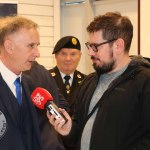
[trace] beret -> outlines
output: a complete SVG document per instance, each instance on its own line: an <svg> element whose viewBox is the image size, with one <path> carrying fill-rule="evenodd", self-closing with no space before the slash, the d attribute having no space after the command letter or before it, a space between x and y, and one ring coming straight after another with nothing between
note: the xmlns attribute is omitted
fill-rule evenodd
<svg viewBox="0 0 150 150"><path fill-rule="evenodd" d="M81 50L81 46L79 41L76 37L72 36L64 36L66 37L62 37L56 44L52 53L53 54L57 53L58 52L63 48L70 48L74 49Z"/></svg>

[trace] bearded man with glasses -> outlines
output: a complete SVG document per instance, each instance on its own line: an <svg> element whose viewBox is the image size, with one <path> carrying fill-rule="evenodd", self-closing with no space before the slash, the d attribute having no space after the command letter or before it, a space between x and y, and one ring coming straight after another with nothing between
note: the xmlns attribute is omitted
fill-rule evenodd
<svg viewBox="0 0 150 150"><path fill-rule="evenodd" d="M65 140L70 144L76 144L78 150L150 150L150 65L147 61L143 61L143 58L139 59L132 59L129 55L130 46L132 41L133 33L133 27L131 22L128 17L124 16L116 12L109 12L105 14L95 17L93 21L88 25L87 30L89 34L89 38L86 44L88 51L93 63L93 66L96 71L88 76L83 82L79 90L80 92L77 97L76 112L72 121L65 110L61 110L68 120L67 122L63 122L62 119L56 121L53 115L47 114L50 122L60 134L64 135Z"/></svg>

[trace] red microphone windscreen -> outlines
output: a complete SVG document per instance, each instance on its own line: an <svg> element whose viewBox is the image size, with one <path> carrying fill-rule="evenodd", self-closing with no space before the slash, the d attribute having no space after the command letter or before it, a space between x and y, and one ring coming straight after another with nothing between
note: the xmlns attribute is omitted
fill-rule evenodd
<svg viewBox="0 0 150 150"><path fill-rule="evenodd" d="M47 102L48 101L52 101L53 99L52 95L45 89L43 88L37 87L39 88L37 88L32 92L31 97L32 101L34 105L41 109L44 109L44 107Z"/></svg>

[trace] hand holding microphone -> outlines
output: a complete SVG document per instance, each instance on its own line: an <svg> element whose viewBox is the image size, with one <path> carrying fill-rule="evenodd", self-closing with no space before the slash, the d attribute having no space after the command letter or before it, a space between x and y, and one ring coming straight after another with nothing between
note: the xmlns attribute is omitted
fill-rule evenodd
<svg viewBox="0 0 150 150"><path fill-rule="evenodd" d="M52 95L45 89L39 87L35 89L31 95L31 97L33 104L37 107L41 109L47 109L49 113L47 113L47 118L48 116L49 121L54 127L57 131L58 132L62 135L68 135L71 129L72 125L72 121L69 115L65 110L61 109L59 111L59 108L54 104ZM63 115L64 113L65 115L65 116Z"/></svg>
<svg viewBox="0 0 150 150"><path fill-rule="evenodd" d="M31 97L33 104L37 107L41 109L45 109L44 108L48 110L50 114L56 115L55 116L55 118L56 120L60 118L63 118L63 122L64 121L66 122L67 120L65 116L61 113L59 109L55 104L53 101L53 97L52 96L46 89L38 87L38 88L35 89L31 95Z"/></svg>

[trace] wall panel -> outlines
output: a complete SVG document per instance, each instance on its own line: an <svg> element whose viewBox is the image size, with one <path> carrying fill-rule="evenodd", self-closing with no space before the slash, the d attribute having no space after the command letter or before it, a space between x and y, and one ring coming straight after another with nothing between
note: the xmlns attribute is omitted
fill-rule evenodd
<svg viewBox="0 0 150 150"><path fill-rule="evenodd" d="M41 36L40 41L40 46L44 46L45 48L45 46L49 47L53 47L54 45L53 44L54 42L53 39L54 41L53 37L45 37Z"/></svg>
<svg viewBox="0 0 150 150"><path fill-rule="evenodd" d="M149 38L150 34L150 21L149 17L150 11L149 5L150 7L150 1L148 0L142 0L140 1L141 5L141 16L140 14L141 18L141 38L140 36L141 44L141 55L146 57L150 57L150 36Z"/></svg>
<svg viewBox="0 0 150 150"><path fill-rule="evenodd" d="M49 48L51 47L39 47L41 59L43 57L52 57L52 55L53 47Z"/></svg>
<svg viewBox="0 0 150 150"><path fill-rule="evenodd" d="M53 37L54 33L54 31L53 27L46 27L42 26L39 31L41 36L52 37Z"/></svg>
<svg viewBox="0 0 150 150"><path fill-rule="evenodd" d="M39 63L43 65L48 69L52 68L55 62L55 61L52 56L50 57L42 57L37 59Z"/></svg>
<svg viewBox="0 0 150 150"><path fill-rule="evenodd" d="M40 25L38 26L45 26L54 27L54 16L34 16L26 14L22 14L22 16L27 17L33 20L37 23Z"/></svg>
<svg viewBox="0 0 150 150"><path fill-rule="evenodd" d="M18 11L20 15L23 14L34 15L38 16L36 15L41 16L54 16L53 9L53 7L51 6L42 5L30 4L18 4Z"/></svg>
<svg viewBox="0 0 150 150"><path fill-rule="evenodd" d="M53 0L19 0L19 3L34 4L39 5L49 5L53 6Z"/></svg>

